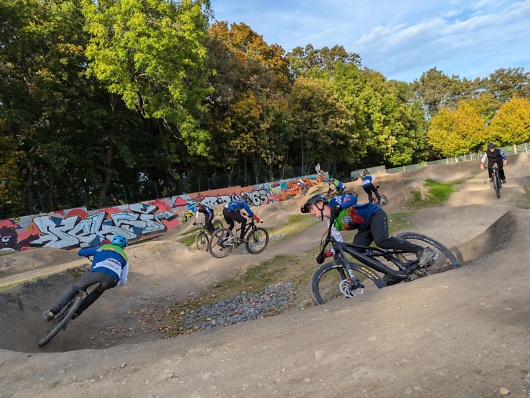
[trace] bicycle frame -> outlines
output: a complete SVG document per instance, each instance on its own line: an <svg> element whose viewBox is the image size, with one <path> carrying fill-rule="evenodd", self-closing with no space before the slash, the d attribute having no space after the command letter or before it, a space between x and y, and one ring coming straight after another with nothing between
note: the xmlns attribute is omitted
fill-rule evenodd
<svg viewBox="0 0 530 398"><path fill-rule="evenodd" d="M374 270L397 279L405 280L409 278L410 272L420 268L417 259L403 263L395 257L396 254L409 253L402 250L389 250L376 247L370 247L344 242L339 242L331 236L331 227L332 223L330 223L326 239L322 247L321 256L330 242L334 246L335 253L334 259L342 265L347 271L349 276L352 280L356 280L353 270L361 273L372 280L379 288L387 286L380 276L374 272ZM379 261L374 257L383 257L397 266L399 270L392 269ZM351 261L346 257L346 253L350 255L362 264L355 263Z"/></svg>

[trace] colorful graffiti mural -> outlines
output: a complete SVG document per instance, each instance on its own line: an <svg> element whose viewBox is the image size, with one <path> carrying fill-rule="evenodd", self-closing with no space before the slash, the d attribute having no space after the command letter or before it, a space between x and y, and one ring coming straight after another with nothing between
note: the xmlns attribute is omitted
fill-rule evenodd
<svg viewBox="0 0 530 398"><path fill-rule="evenodd" d="M289 199L299 193L297 178L273 183L262 184L250 187L233 187L185 195L133 204L88 211L84 207L0 221L0 250L24 250L40 247L49 247L67 249L94 246L109 242L115 234L124 234L131 242L172 230L195 216L197 203L202 203L214 208L239 197L243 191L248 193L254 207ZM301 177L308 183L314 185L318 183L317 175Z"/></svg>

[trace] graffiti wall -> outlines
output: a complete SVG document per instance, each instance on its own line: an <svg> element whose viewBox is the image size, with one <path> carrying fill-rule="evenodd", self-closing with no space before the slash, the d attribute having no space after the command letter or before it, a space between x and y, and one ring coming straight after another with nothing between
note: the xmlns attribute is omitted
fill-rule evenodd
<svg viewBox="0 0 530 398"><path fill-rule="evenodd" d="M44 214L34 215L11 219L0 220L0 250L25 250L41 247L72 249L97 245L110 242L115 234L122 234L132 241L140 240L173 230L195 216L197 203L202 203L210 207L215 208L240 197L241 193L245 192L249 194L253 207L286 200L300 194L299 180L310 186L325 182L321 175L312 175L293 179L247 187L233 187L207 191L138 203L88 211L84 207Z"/></svg>

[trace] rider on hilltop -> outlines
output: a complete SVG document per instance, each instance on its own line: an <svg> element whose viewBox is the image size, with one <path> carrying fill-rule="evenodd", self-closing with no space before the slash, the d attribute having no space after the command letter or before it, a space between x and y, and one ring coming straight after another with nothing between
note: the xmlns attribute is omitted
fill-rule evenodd
<svg viewBox="0 0 530 398"><path fill-rule="evenodd" d="M78 256L93 256L91 267L89 271L57 300L48 311L44 312L43 316L47 321L52 320L71 299L81 290L85 290L96 283L100 283L83 301L71 319L75 319L99 298L105 290L126 284L127 282L129 267L127 262L129 258L123 249L129 244L127 238L123 235L117 233L112 240L111 244L105 244L99 247L93 247L83 248L78 251Z"/></svg>
<svg viewBox="0 0 530 398"><path fill-rule="evenodd" d="M241 229L239 238L242 243L244 240L244 236L247 219L241 214L241 210L244 210L249 217L251 217L258 222L262 222L251 210L249 206L251 199L247 193L243 192L241 195L241 199L236 199L226 203L223 209L223 215L229 229L233 232L234 222L237 222L241 224Z"/></svg>
<svg viewBox="0 0 530 398"><path fill-rule="evenodd" d="M197 207L197 211L195 217L195 221L194 219L193 225L197 225L197 221L199 216L199 213L203 213L205 218L204 224L207 231L211 234L213 233L215 229L213 225L214 213L213 209L212 209L204 204L200 203L199 203Z"/></svg>
<svg viewBox="0 0 530 398"><path fill-rule="evenodd" d="M372 203L357 204L357 197L353 195L344 195L328 200L323 194L318 194L311 197L301 208L301 213L309 213L322 219L327 218L332 225L331 232L334 239L340 242L344 242L341 230L358 230L352 244L368 246L373 242L379 247L386 249L397 249L416 254L419 261L420 266L426 266L437 255L433 249L416 245L406 240L389 236L387 214L382 208ZM334 255L333 249L325 252L325 257L330 257ZM317 256L317 263L322 263L325 259Z"/></svg>
<svg viewBox="0 0 530 398"><path fill-rule="evenodd" d="M489 178L489 182L493 182L492 173L493 165L497 164L499 172L499 176L503 184L506 184L506 180L503 166L507 165L507 157L501 149L497 148L493 142L488 143L488 149L483 155L481 159L480 169L484 170L484 165L487 158L489 164L487 165Z"/></svg>
<svg viewBox="0 0 530 398"><path fill-rule="evenodd" d="M381 203L381 197L378 191L378 187L375 177L371 176L370 171L366 169L363 171L361 185L363 189L368 195L369 203L373 203L374 201L372 193L374 194L377 200L377 204Z"/></svg>

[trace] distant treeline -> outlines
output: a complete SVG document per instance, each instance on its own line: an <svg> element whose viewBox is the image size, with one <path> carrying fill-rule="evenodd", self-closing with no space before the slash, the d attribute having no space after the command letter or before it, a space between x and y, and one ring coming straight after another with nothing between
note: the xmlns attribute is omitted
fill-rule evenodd
<svg viewBox="0 0 530 398"><path fill-rule="evenodd" d="M43 207L48 211L89 203L96 208L124 203L134 191L134 200L168 196L225 185L252 185L277 179L313 173L317 163L337 177L348 176L351 170L377 165L394 167L482 150L490 140L502 146L530 140L530 74L517 66L493 71L490 76L472 81L447 75L433 67L412 83L391 80L362 64L360 54L346 52L341 45L316 49L310 44L287 51L276 44L269 44L247 25L214 21L209 0L152 1L126 0L4 0L0 4L0 215L31 214Z"/></svg>

